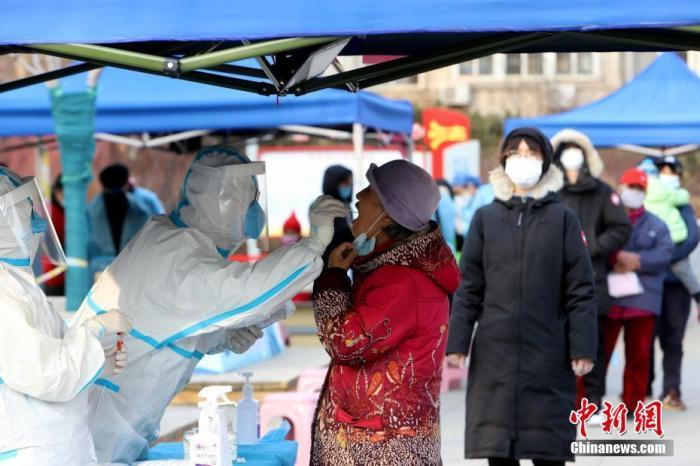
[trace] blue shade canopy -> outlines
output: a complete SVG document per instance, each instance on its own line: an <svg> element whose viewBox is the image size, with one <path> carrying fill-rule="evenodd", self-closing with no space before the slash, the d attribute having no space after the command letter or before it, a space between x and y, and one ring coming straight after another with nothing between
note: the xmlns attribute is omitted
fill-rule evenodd
<svg viewBox="0 0 700 466"><path fill-rule="evenodd" d="M410 133L413 121L413 109L410 101L390 100L364 90L354 94L346 91L330 89L300 97L276 98L167 78L142 74L108 67L100 76L97 103L96 132L118 133L165 132L199 129L218 129L241 130L272 128L284 125L303 125L333 127L357 123L391 132ZM41 84L0 94L0 136L36 135L51 134L55 131L51 117L48 89L45 85ZM65 91L85 88L86 74L81 74L62 80Z"/></svg>
<svg viewBox="0 0 700 466"><path fill-rule="evenodd" d="M586 133L597 146L614 146L622 144L631 144L645 146L672 146L700 143L700 78L674 53L665 53L658 58L633 80L607 97L592 103L564 113L534 118L512 118L506 120L505 128L506 132L521 126L535 126L551 137L561 129L572 128Z"/></svg>
<svg viewBox="0 0 700 466"><path fill-rule="evenodd" d="M3 2L3 10L0 16L0 44L79 43L111 43L124 42L265 39L278 37L375 35L382 34L466 33L618 29L648 27L667 27L700 24L700 5L697 0L616 0L499 0L380 0L329 1L325 0L270 0L263 2L220 0L197 1L131 0L24 0ZM413 37L414 42L420 42L420 37Z"/></svg>

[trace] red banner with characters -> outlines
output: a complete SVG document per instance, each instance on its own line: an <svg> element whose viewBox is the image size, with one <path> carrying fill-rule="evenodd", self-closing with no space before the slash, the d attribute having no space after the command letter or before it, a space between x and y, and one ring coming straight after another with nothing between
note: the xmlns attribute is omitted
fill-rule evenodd
<svg viewBox="0 0 700 466"><path fill-rule="evenodd" d="M448 110L440 108L429 108L424 110L422 116L425 135L425 143L431 151L433 155L433 176L440 179L444 176L443 172L444 162L443 164L444 150L451 145L469 140L471 136L471 124L468 116L456 111Z"/></svg>

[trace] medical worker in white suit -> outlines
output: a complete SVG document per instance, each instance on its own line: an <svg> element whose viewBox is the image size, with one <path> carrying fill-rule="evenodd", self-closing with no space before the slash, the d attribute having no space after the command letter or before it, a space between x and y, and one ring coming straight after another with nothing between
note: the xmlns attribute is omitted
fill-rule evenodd
<svg viewBox="0 0 700 466"><path fill-rule="evenodd" d="M255 263L232 262L227 258L249 238L255 239L265 235L264 162L252 162L231 148L216 146L202 149L196 156L184 180L180 202L170 214L152 218L104 272L87 297L73 323L77 325L109 309L119 309L133 320L133 329L125 341L129 352L129 364L123 372L90 389L90 425L99 461L127 463L145 457L149 443L158 438L160 421L171 399L185 387L201 357L228 349L240 353L246 351L262 335L261 328L288 316L287 302L318 276L323 266L321 256L333 237L333 218L347 216L347 207L330 197L319 198L310 211L311 237L277 250Z"/></svg>
<svg viewBox="0 0 700 466"><path fill-rule="evenodd" d="M23 179L9 170L0 167L0 466L54 466L94 464L96 460L87 420L88 389L100 377L109 376L121 370L125 363L125 354L116 351L116 333L130 331L129 319L114 310L85 320L81 326L69 328L49 304L32 271L32 264L39 250L57 264L65 263L65 258L33 177Z"/></svg>

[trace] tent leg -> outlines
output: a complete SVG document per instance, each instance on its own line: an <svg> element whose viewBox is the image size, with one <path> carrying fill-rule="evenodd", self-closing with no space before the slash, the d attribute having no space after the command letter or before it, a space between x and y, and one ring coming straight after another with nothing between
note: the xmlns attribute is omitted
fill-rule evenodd
<svg viewBox="0 0 700 466"><path fill-rule="evenodd" d="M415 145L411 134L404 134L404 137L406 141L407 149L407 158L409 162L415 163L415 159L414 155Z"/></svg>
<svg viewBox="0 0 700 466"><path fill-rule="evenodd" d="M363 180L364 168L364 131L362 123L353 123L352 130L353 151L356 165L357 175L354 181L356 187L358 184L358 180Z"/></svg>
<svg viewBox="0 0 700 466"><path fill-rule="evenodd" d="M51 103L53 119L61 156L62 178L64 188L66 251L68 266L66 277L66 310L71 311L77 310L90 289L92 281L88 264L88 241L89 229L86 212L86 198L88 185L92 176L92 162L95 146L93 135L96 97L96 93L92 91L69 93L62 93L56 88L51 90Z"/></svg>

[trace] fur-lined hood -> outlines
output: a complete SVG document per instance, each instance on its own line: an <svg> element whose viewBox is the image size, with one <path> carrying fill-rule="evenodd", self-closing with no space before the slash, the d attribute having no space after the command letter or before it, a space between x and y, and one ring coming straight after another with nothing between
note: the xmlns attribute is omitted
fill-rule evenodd
<svg viewBox="0 0 700 466"><path fill-rule="evenodd" d="M592 176L599 178L604 169L604 164L598 152L595 148L590 139L584 134L576 130L570 129L564 129L552 137L551 142L556 155L558 149L562 144L571 143L576 144L583 149L589 171ZM557 159L556 163L560 163Z"/></svg>
<svg viewBox="0 0 700 466"><path fill-rule="evenodd" d="M555 193L561 190L564 184L563 173L556 165L552 164L545 174L530 192L530 196L535 199L541 199L550 193ZM496 198L502 201L508 201L514 196L515 186L501 166L491 171L489 176L489 180L493 188L494 194Z"/></svg>

